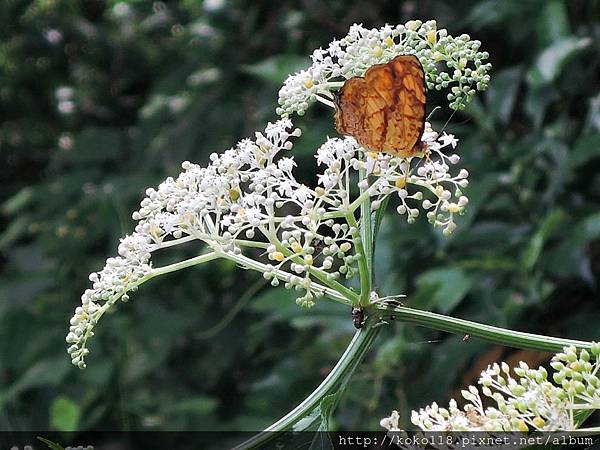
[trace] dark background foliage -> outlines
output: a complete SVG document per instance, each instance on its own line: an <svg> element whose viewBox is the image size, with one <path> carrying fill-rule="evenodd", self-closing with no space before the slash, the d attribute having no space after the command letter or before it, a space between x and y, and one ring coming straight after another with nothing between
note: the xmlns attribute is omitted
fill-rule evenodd
<svg viewBox="0 0 600 450"><path fill-rule="evenodd" d="M343 35L354 21L371 27L433 17L453 35L465 32L482 41L493 65L491 86L463 113L455 115L447 130L461 138L459 152L471 175L469 210L452 237L445 238L423 221L409 227L394 213L385 218L376 261L379 292L408 294L408 304L504 327L582 339L599 339L600 223L600 186L599 3L581 0L477 1L280 1L183 0L170 2L79 0L5 0L0 9L0 163L0 206L0 430L59 429L197 429L256 430L267 426L302 400L330 370L353 334L349 311L323 301L310 311L298 309L288 291L266 288L260 276L221 261L153 280L99 324L86 371L71 367L63 342L70 316L88 282L87 277L115 253L119 237L134 229L130 214L144 195L145 188L177 174L184 159L206 163L209 153L228 148L274 119L278 88L287 74L307 64L311 51ZM534 365L547 360L549 355L508 349L397 323L385 330L354 378L335 418L339 429L378 429L378 421L396 407L406 422L410 410L435 400L444 403L492 361L524 359ZM302 179L314 179L314 149L333 129L331 111L317 107L299 122L306 132L294 151ZM176 256L193 255L199 249L191 245ZM446 110L433 117L442 124Z"/></svg>

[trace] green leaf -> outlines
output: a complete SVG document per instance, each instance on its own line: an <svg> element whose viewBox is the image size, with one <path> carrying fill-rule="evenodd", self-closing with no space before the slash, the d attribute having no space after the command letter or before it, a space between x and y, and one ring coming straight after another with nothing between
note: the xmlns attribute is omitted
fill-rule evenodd
<svg viewBox="0 0 600 450"><path fill-rule="evenodd" d="M1 205L0 210L3 214L10 215L15 214L19 212L25 207L29 205L34 195L35 190L30 187L25 187L9 198Z"/></svg>
<svg viewBox="0 0 600 450"><path fill-rule="evenodd" d="M560 97L558 90L552 85L532 86L526 93L523 107L528 116L532 119L535 130L540 130L548 106L553 102L557 101Z"/></svg>
<svg viewBox="0 0 600 450"><path fill-rule="evenodd" d="M296 72L302 68L307 66L309 62L306 58L293 54L282 54L273 56L253 65L244 65L240 67L241 71L261 79L267 81L277 84L281 84L289 74Z"/></svg>
<svg viewBox="0 0 600 450"><path fill-rule="evenodd" d="M594 283L594 276L591 271L589 255L587 249L589 242L600 238L600 213L595 213L586 217L573 226L565 239L561 244L545 255L543 262L548 271L564 276L569 276L576 275L586 280L591 283Z"/></svg>
<svg viewBox="0 0 600 450"><path fill-rule="evenodd" d="M42 437L38 436L37 439L46 444L52 450L64 450L64 448L57 443L54 442Z"/></svg>
<svg viewBox="0 0 600 450"><path fill-rule="evenodd" d="M592 159L600 157L600 133L593 133L595 134L581 136L575 144L569 159L569 163L572 169L575 169L587 163Z"/></svg>
<svg viewBox="0 0 600 450"><path fill-rule="evenodd" d="M294 300L296 296L294 292L280 287L281 288L269 289L252 301L251 309L252 309L258 312L280 312L295 313L297 314L300 309L296 304Z"/></svg>
<svg viewBox="0 0 600 450"><path fill-rule="evenodd" d="M385 216L385 212L391 196L387 196L381 203L379 207L374 215L373 222L373 240L374 246L377 239L380 229L382 221ZM372 250L375 251L375 246Z"/></svg>
<svg viewBox="0 0 600 450"><path fill-rule="evenodd" d="M475 97L467 106L463 113L473 118L478 127L485 132L492 134L494 130L494 117L486 111L482 102L479 98Z"/></svg>
<svg viewBox="0 0 600 450"><path fill-rule="evenodd" d="M486 100L488 109L499 122L503 124L508 123L514 107L520 82L521 82L523 71L523 66L516 66L496 73L486 93Z"/></svg>
<svg viewBox="0 0 600 450"><path fill-rule="evenodd" d="M27 390L43 386L49 385L53 386L59 384L64 378L68 371L72 369L67 357L62 355L52 359L42 360L31 366L5 391L0 393L0 409L4 403L13 399L23 392Z"/></svg>
<svg viewBox="0 0 600 450"><path fill-rule="evenodd" d="M598 124L600 124L600 91L597 95L593 96L588 99L589 108L584 127L584 132L596 132L599 128Z"/></svg>
<svg viewBox="0 0 600 450"><path fill-rule="evenodd" d="M461 301L471 288L472 284L472 280L467 276L461 268L457 267L442 268L430 270L422 274L417 278L416 283L418 289L414 303L427 309L436 309L446 314L452 311Z"/></svg>
<svg viewBox="0 0 600 450"><path fill-rule="evenodd" d="M537 262L545 242L548 238L564 220L564 213L560 210L552 210L542 223L536 233L532 237L522 256L522 266L527 270L531 269Z"/></svg>
<svg viewBox="0 0 600 450"><path fill-rule="evenodd" d="M27 231L27 227L31 224L31 218L26 215L20 215L10 222L10 223L0 235L0 250L4 250L15 244Z"/></svg>
<svg viewBox="0 0 600 450"><path fill-rule="evenodd" d="M568 37L560 40L544 50L539 56L533 67L527 72L527 80L532 87L538 87L550 83L555 80L568 60L576 54L591 45L592 41L590 37L582 38Z"/></svg>
<svg viewBox="0 0 600 450"><path fill-rule="evenodd" d="M64 431L77 431L78 426L81 415L81 410L77 404L67 397L61 396L56 399L52 404L50 410L50 424L53 429Z"/></svg>
<svg viewBox="0 0 600 450"><path fill-rule="evenodd" d="M468 10L468 14L463 23L473 26L476 29L483 29L499 25L503 22L511 22L514 17L523 14L523 10L528 7L528 2L499 2L496 0L485 0L487 1L474 2Z"/></svg>
<svg viewBox="0 0 600 450"><path fill-rule="evenodd" d="M545 2L545 3L541 10L538 23L538 38L540 47L544 47L570 34L569 21L565 2L561 0L550 0Z"/></svg>
<svg viewBox="0 0 600 450"><path fill-rule="evenodd" d="M373 258L371 267L373 267L373 285L376 285L377 282L376 277L376 273L377 267L375 263L375 258L377 254L376 250L377 244L377 240L381 226L381 224L386 214L385 213L390 200L390 196L385 197L380 206L374 214L372 232L373 236L372 240L373 244Z"/></svg>

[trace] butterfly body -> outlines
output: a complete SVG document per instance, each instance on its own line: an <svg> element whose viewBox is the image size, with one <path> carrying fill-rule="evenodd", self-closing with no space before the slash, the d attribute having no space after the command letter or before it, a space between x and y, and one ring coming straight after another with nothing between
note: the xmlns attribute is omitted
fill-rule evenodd
<svg viewBox="0 0 600 450"><path fill-rule="evenodd" d="M367 150L387 153L405 158L423 155L427 147L421 141L424 128L426 96L424 71L417 57L413 55L399 55L386 64L374 65L367 70L364 77L354 77L346 81L335 97L336 112L335 117L335 126L339 133L352 136Z"/></svg>

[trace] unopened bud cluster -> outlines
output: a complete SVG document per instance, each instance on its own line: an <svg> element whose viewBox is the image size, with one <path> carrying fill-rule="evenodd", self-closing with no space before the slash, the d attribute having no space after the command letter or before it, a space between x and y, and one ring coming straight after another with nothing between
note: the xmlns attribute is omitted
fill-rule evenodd
<svg viewBox="0 0 600 450"><path fill-rule="evenodd" d="M92 283L92 287L84 292L81 297L81 305L76 308L73 316L70 320L70 325L66 340L69 345L67 349L73 364L81 368L85 367L84 359L89 352L86 346L87 339L93 336L93 329L99 319L109 307L119 300L125 301L129 299L128 292L135 291L138 287L151 272L150 257L151 259L152 240L150 236L135 233L122 239L118 249L119 256L106 259L105 267L101 271L90 274L89 279Z"/></svg>
<svg viewBox="0 0 600 450"><path fill-rule="evenodd" d="M550 365L554 371L551 376L544 367L534 369L522 362L512 369L504 362L500 364L495 363L483 371L479 380L480 390L473 386L461 392L467 403L461 410L455 400L450 401L449 407L444 408L434 403L418 411L412 411L411 422L420 429L426 431L514 431L527 432L532 430L547 431L571 431L580 427L579 412L592 412L600 408L600 380L598 376L600 349L600 344L593 343L590 351L584 350L578 351L574 346L566 347L552 358ZM395 410L391 416L381 421L382 426L392 431L398 431L398 414ZM484 403L481 394L490 400Z"/></svg>
<svg viewBox="0 0 600 450"><path fill-rule="evenodd" d="M314 51L312 57L313 64L308 68L288 77L279 93L279 107L276 112L284 117L295 113L303 116L310 104L320 99L331 99L331 92L339 89L340 83L354 76L363 76L368 68L376 64L385 63L398 55L413 54L417 56L424 68L428 90L448 90L447 99L451 108L456 110L464 108L475 93L486 89L490 79L488 73L492 64L482 62L489 57L488 53L479 50L481 43L465 34L453 38L445 29L437 29L436 20L425 21L413 20L403 25L392 26L386 25L378 29L368 29L356 24L351 27L347 36L339 40L333 40L325 50L320 48Z"/></svg>

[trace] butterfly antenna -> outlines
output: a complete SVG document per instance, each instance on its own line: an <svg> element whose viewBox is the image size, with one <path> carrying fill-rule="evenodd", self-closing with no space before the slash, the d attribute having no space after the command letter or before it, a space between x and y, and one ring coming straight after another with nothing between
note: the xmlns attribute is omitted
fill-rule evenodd
<svg viewBox="0 0 600 450"><path fill-rule="evenodd" d="M453 109L453 111L450 116L445 123L440 132L440 133L444 131L449 123L452 119L456 113L460 108L462 105L464 101L464 97L463 99L462 97L458 107L455 109Z"/></svg>
<svg viewBox="0 0 600 450"><path fill-rule="evenodd" d="M442 109L441 108L440 106L436 106L433 110L431 110L427 117L427 121L431 120L430 119L433 115L438 109Z"/></svg>
<svg viewBox="0 0 600 450"><path fill-rule="evenodd" d="M453 111L450 116L445 123L440 131L440 133L444 132L446 128L454 116L456 114L457 110L453 110Z"/></svg>
<svg viewBox="0 0 600 450"><path fill-rule="evenodd" d="M416 164L412 167L409 166L407 169L406 178L408 175L408 173L411 173L417 169L421 164L424 160L428 160L430 156L426 156L426 158L419 158Z"/></svg>

